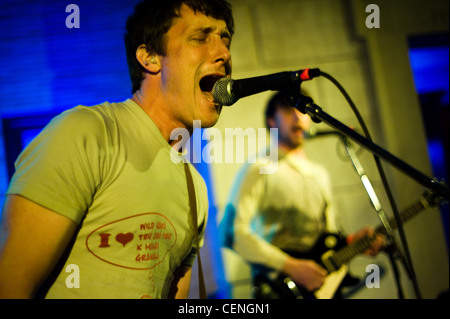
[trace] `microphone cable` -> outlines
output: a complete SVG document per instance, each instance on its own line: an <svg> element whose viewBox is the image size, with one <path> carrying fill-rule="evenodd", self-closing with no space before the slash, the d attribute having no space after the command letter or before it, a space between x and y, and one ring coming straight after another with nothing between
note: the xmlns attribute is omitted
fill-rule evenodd
<svg viewBox="0 0 450 319"><path fill-rule="evenodd" d="M382 182L390 202L397 225L404 252L407 260L406 267L413 284L417 299L422 299L414 269L412 263L411 257L406 238L403 226L395 200L385 174L385 172L381 164L380 159L377 155L373 154ZM353 111L363 131L366 138L371 142L373 142L368 129L363 119L356 106L349 95L340 83L333 77L329 74L318 69L319 76L322 76L334 84L342 94ZM403 296L400 290L398 295ZM397 289L401 289L399 284Z"/></svg>

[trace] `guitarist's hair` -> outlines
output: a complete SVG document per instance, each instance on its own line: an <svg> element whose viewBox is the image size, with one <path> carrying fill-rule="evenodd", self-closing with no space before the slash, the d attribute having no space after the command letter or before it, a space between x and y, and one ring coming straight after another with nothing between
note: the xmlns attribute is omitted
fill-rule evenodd
<svg viewBox="0 0 450 319"><path fill-rule="evenodd" d="M277 109L277 107L282 107L286 108L295 106L294 105L292 100L293 98L292 96L289 92L285 91L279 91L272 95L272 96L269 100L266 106L265 113L265 124L267 129L270 129L271 127L268 122L268 119L270 119L274 117ZM303 90L301 90L301 94L308 96L308 93Z"/></svg>

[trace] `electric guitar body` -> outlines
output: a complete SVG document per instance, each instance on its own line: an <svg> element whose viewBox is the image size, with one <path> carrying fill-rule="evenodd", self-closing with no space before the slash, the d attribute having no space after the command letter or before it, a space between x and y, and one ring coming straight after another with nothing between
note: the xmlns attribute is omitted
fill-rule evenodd
<svg viewBox="0 0 450 319"><path fill-rule="evenodd" d="M384 226L380 225L374 231L373 236L366 236L347 244L345 238L338 235L328 233L321 236L307 253L300 253L288 251L286 252L294 257L304 259L311 259L315 261L329 272L328 276L320 289L312 292L296 284L287 276L281 274L275 279L270 282L265 278L267 284L278 294L279 298L288 299L331 299L335 297L338 290L343 286L353 285L357 283L352 277L348 275L348 262L357 255L363 252L370 247L373 241L380 234L387 234ZM429 207L437 205L443 199L432 193L425 193L419 200L400 213L400 221L403 222L407 221ZM396 219L393 218L388 221L392 229L397 229Z"/></svg>
<svg viewBox="0 0 450 319"><path fill-rule="evenodd" d="M357 284L358 280L348 274L348 268L346 264L336 269L339 265L334 265L332 260L328 261L327 256L331 255L335 252L347 246L346 239L339 234L331 233L326 233L321 235L314 245L309 251L304 253L289 251L285 251L293 257L301 259L312 259L325 269L330 269L331 266L334 271L328 275L324 283L320 289L314 292L309 291L301 286L297 285L288 277L281 273L275 280L273 284L276 288L278 292L283 299L330 299L335 298L337 293L342 287L351 286Z"/></svg>

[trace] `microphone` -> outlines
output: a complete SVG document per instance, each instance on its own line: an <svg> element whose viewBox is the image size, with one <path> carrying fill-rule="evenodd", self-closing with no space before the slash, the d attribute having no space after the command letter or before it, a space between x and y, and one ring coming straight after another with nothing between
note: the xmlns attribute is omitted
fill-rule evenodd
<svg viewBox="0 0 450 319"><path fill-rule="evenodd" d="M235 80L228 78L223 78L219 80L214 84L212 92L215 101L225 106L230 106L239 100L240 98L270 90L275 90L280 91L286 89L294 88L300 85L302 81L306 81L321 75L320 69L314 68L316 69L305 69L297 71L289 71L245 79Z"/></svg>
<svg viewBox="0 0 450 319"><path fill-rule="evenodd" d="M344 134L338 131L329 130L325 131L318 131L315 129L310 129L309 131L305 132L305 138L311 139L312 138L320 137L335 136L342 138L346 137L345 136Z"/></svg>

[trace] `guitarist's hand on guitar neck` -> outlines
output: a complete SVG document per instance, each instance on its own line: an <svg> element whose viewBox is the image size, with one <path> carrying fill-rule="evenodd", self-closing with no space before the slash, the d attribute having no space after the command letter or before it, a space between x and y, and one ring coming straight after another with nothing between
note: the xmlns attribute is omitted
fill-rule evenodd
<svg viewBox="0 0 450 319"><path fill-rule="evenodd" d="M313 260L305 259L299 259L289 256L286 260L283 266L282 271L288 275L296 284L300 285L310 291L313 291L320 288L323 284L326 277L328 273L327 270L322 267Z"/></svg>
<svg viewBox="0 0 450 319"><path fill-rule="evenodd" d="M372 241L371 246L363 252L366 255L373 256L377 255L380 250L382 249L385 244L385 237L381 234L376 234L373 228L369 227L365 227L353 234L352 234L347 237L347 244L349 244L354 241L360 239L364 237L373 238Z"/></svg>
<svg viewBox="0 0 450 319"><path fill-rule="evenodd" d="M384 225L380 225L376 228L366 227L357 232L345 237L341 235L330 233L324 233L307 253L303 254L299 254L295 252L289 252L291 256L295 254L297 258L289 257L281 270L285 273L277 277L276 282L282 285L272 286L279 290L279 294L284 298L307 299L315 298L318 299L330 299L334 297L344 279L345 279L348 272L348 263L356 256L361 253L368 255L376 255L385 245L388 240L385 236L386 232ZM405 222L431 206L437 205L442 199L433 193L426 193L419 200L408 207L400 213L400 218L401 222ZM396 220L391 218L388 222L392 229L397 229L397 224ZM297 284L297 288L292 286L293 282ZM328 273L325 278L322 276Z"/></svg>

